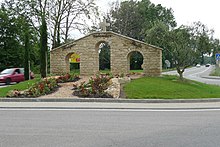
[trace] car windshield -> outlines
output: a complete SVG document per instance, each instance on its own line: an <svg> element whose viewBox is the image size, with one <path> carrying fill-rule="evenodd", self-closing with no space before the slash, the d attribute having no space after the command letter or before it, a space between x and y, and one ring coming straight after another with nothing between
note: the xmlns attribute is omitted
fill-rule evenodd
<svg viewBox="0 0 220 147"><path fill-rule="evenodd" d="M6 69L2 71L1 74L12 74L14 70L15 69Z"/></svg>
<svg viewBox="0 0 220 147"><path fill-rule="evenodd" d="M24 68L20 68L20 71L23 75L24 73Z"/></svg>

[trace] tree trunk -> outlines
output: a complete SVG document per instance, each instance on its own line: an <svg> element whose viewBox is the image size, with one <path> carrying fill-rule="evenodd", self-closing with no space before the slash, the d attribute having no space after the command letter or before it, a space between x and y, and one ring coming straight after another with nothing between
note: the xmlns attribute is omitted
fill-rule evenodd
<svg viewBox="0 0 220 147"><path fill-rule="evenodd" d="M29 39L29 35L28 26L26 26L27 31L26 29L25 34L25 49L24 64L24 74L25 80L29 80L30 69L29 68L29 61L30 53L29 52L30 48Z"/></svg>
<svg viewBox="0 0 220 147"><path fill-rule="evenodd" d="M179 75L179 78L182 82L184 78L183 77L183 73L185 69L182 69L182 70L179 68L177 68L177 71Z"/></svg>
<svg viewBox="0 0 220 147"><path fill-rule="evenodd" d="M204 63L204 53L202 52L201 56L202 60L201 61L201 65L205 64Z"/></svg>

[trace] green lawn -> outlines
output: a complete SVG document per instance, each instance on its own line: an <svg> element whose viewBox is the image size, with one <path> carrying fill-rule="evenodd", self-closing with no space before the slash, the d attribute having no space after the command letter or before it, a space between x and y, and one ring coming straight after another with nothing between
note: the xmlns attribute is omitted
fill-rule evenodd
<svg viewBox="0 0 220 147"><path fill-rule="evenodd" d="M8 87L0 88L0 97L6 97L7 93L11 90L17 89L18 90L23 90L28 89L31 85L40 80L39 78L35 78L35 79L27 81L21 82L21 83L9 86Z"/></svg>
<svg viewBox="0 0 220 147"><path fill-rule="evenodd" d="M193 81L187 80L184 82L179 81L177 76L164 76L162 77L146 77L134 80L133 80L129 83L127 83L124 87L124 91L127 98L144 99L151 99L149 98L158 99L180 99L201 98L220 98L220 86L210 85L205 84Z"/></svg>

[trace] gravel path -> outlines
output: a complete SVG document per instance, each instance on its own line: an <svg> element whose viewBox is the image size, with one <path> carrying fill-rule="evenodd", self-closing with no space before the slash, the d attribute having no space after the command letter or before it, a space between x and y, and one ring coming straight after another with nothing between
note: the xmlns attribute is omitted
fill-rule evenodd
<svg viewBox="0 0 220 147"><path fill-rule="evenodd" d="M38 97L41 98L79 98L76 96L72 95L73 91L72 88L73 90L73 84L79 84L84 81L87 82L89 81L90 77L83 76L85 77L80 76L80 80L76 81L76 82L60 83L59 85L61 86L58 90L53 93L46 95Z"/></svg>

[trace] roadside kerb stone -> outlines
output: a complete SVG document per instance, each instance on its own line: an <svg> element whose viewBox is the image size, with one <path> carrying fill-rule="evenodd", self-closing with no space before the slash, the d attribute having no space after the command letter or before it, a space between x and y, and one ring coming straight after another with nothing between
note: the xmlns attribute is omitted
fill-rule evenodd
<svg viewBox="0 0 220 147"><path fill-rule="evenodd" d="M172 100L158 99L138 99L121 99L103 98L2 98L1 97L0 102L93 102L110 103L197 103L214 102L220 102L220 98L199 99L176 99Z"/></svg>
<svg viewBox="0 0 220 147"><path fill-rule="evenodd" d="M216 76L201 76L201 78L212 79L219 79L220 81L220 77Z"/></svg>

